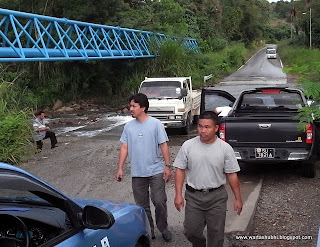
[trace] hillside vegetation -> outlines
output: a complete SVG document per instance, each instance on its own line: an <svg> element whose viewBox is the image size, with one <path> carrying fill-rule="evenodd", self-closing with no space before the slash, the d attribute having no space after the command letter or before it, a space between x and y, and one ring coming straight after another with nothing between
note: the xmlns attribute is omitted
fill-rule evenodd
<svg viewBox="0 0 320 247"><path fill-rule="evenodd" d="M282 1L271 4L264 0L165 0L158 1L144 0L97 0L93 1L83 0L49 0L0 0L1 6L8 9L86 22L144 30L184 37L189 37L197 39L201 53L197 53L187 50L178 43L172 42L163 43L158 52L158 57L149 59L111 60L83 62L77 61L57 62L7 63L0 64L0 93L1 97L0 104L0 160L13 163L17 163L24 159L28 153L32 151L31 131L29 122L34 110L52 106L57 99L67 102L89 99L117 106L121 104L121 100L126 99L130 93L136 91L141 80L146 76L192 76L196 87L203 87L203 76L213 73L213 77L208 83L213 84L240 67L250 56L253 51L267 43L276 43L280 40L288 39L294 33L290 43L302 45L307 44L308 30L305 25L308 18L300 11L307 11L308 5L318 9L318 3L302 1L294 2L296 10L302 9L292 18L295 30L291 30L290 17L291 3ZM315 38L313 43L314 47L318 46L319 42ZM314 34L317 38L317 32L315 23ZM16 136L21 132L21 139Z"/></svg>

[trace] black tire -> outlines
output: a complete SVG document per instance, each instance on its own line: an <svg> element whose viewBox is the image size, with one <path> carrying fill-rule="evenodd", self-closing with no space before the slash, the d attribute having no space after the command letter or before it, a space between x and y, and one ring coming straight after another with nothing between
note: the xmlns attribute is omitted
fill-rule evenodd
<svg viewBox="0 0 320 247"><path fill-rule="evenodd" d="M135 247L144 247L144 246L140 241L136 243Z"/></svg>
<svg viewBox="0 0 320 247"><path fill-rule="evenodd" d="M187 135L189 135L191 126L190 114L189 114L186 121L186 126L182 128L182 134Z"/></svg>
<svg viewBox="0 0 320 247"><path fill-rule="evenodd" d="M315 163L314 161L309 161L302 163L303 169L302 167L303 171L303 176L309 178L314 178L316 174L316 170Z"/></svg>
<svg viewBox="0 0 320 247"><path fill-rule="evenodd" d="M136 247L149 247L151 246L149 242L146 238L140 238L137 242L135 246Z"/></svg>
<svg viewBox="0 0 320 247"><path fill-rule="evenodd" d="M199 115L194 115L193 122L194 125L197 125L198 123Z"/></svg>

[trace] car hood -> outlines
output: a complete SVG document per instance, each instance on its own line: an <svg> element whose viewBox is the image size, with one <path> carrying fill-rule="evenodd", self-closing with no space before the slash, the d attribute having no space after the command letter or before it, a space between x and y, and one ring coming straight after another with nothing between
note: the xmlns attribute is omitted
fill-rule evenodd
<svg viewBox="0 0 320 247"><path fill-rule="evenodd" d="M83 208L84 207L87 205L92 205L104 208L113 213L113 214L118 211L120 210L123 211L129 210L130 211L134 209L139 208L137 205L129 203L125 203L117 202L110 200L102 200L83 198L72 198L73 202L74 201Z"/></svg>

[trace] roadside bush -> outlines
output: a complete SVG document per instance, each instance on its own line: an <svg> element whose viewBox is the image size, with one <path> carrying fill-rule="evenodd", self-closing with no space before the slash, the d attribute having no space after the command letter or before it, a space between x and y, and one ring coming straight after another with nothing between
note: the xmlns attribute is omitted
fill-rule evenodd
<svg viewBox="0 0 320 247"><path fill-rule="evenodd" d="M241 50L239 49L233 49L235 50L228 51L228 62L231 66L232 68L239 65L243 64L244 61L244 57Z"/></svg>
<svg viewBox="0 0 320 247"><path fill-rule="evenodd" d="M194 88L204 86L203 77L212 73L213 77L205 84L212 85L228 74L234 71L243 64L248 54L251 54L251 49L247 49L243 43L234 43L223 49L215 52L203 53L195 53L184 48L177 42L173 42L169 41L163 45L160 50L159 57L140 64L139 69L130 79L129 77L125 87L131 91L135 91L132 89L137 89L140 83L146 76L150 77L179 76L192 76L193 84ZM146 68L143 71L142 68Z"/></svg>
<svg viewBox="0 0 320 247"><path fill-rule="evenodd" d="M314 119L316 120L320 120L320 111L319 107L320 103L320 64L319 60L320 54L320 50L313 49L309 49L297 46L291 46L283 44L279 46L279 50L283 63L290 67L283 70L286 72L290 72L295 74L299 76L298 80L301 84L306 96L314 100L314 104L310 107L305 107L301 109L298 116L302 127L306 123L312 123Z"/></svg>
<svg viewBox="0 0 320 247"><path fill-rule="evenodd" d="M290 66L290 67L295 66L308 66L310 67L309 72L315 71L317 69L317 65L315 65L319 62L320 54L320 50L315 49L311 49L301 46L293 46L285 43L278 46L278 50L285 65L286 64ZM301 71L297 71L297 73L301 73Z"/></svg>
<svg viewBox="0 0 320 247"><path fill-rule="evenodd" d="M28 120L28 112L19 111L17 112L12 112L8 115L0 117L0 145L1 149L0 154L0 160L3 162L7 162L12 164L16 164L24 160L29 156L30 152L30 148L32 145L31 131L30 124Z"/></svg>
<svg viewBox="0 0 320 247"><path fill-rule="evenodd" d="M298 35L294 36L291 40L290 38L288 42L289 45L300 46L302 47L305 46L307 41L304 34L302 35Z"/></svg>
<svg viewBox="0 0 320 247"><path fill-rule="evenodd" d="M31 154L33 141L32 140L32 130L30 125L29 116L31 115L31 111L27 109L23 110L19 110L18 106L21 101L18 96L17 92L12 90L12 84L6 83L0 83L0 161L7 162L12 164L16 164L24 160Z"/></svg>
<svg viewBox="0 0 320 247"><path fill-rule="evenodd" d="M228 44L228 40L227 40L223 38L217 37L219 38L209 38L207 41L209 46L212 52L213 51L218 51L222 50L227 47Z"/></svg>

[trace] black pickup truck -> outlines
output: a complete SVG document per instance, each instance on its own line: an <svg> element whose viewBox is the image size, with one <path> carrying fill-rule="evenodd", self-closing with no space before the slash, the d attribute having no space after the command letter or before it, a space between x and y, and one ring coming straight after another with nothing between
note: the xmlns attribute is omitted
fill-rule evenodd
<svg viewBox="0 0 320 247"><path fill-rule="evenodd" d="M222 106L226 106L225 115L221 118L219 132L219 137L229 143L233 148L239 163L281 163L285 162L290 163L294 162L303 165L303 176L312 178L315 177L315 163L317 158L315 144L315 128L313 124L309 124L305 126L304 130L298 127L299 122L296 118L299 109L303 107L309 107L302 91L297 89L274 87L264 87L244 91L235 99L232 95L224 91L209 89L203 89L202 94L201 111L221 109Z"/></svg>

